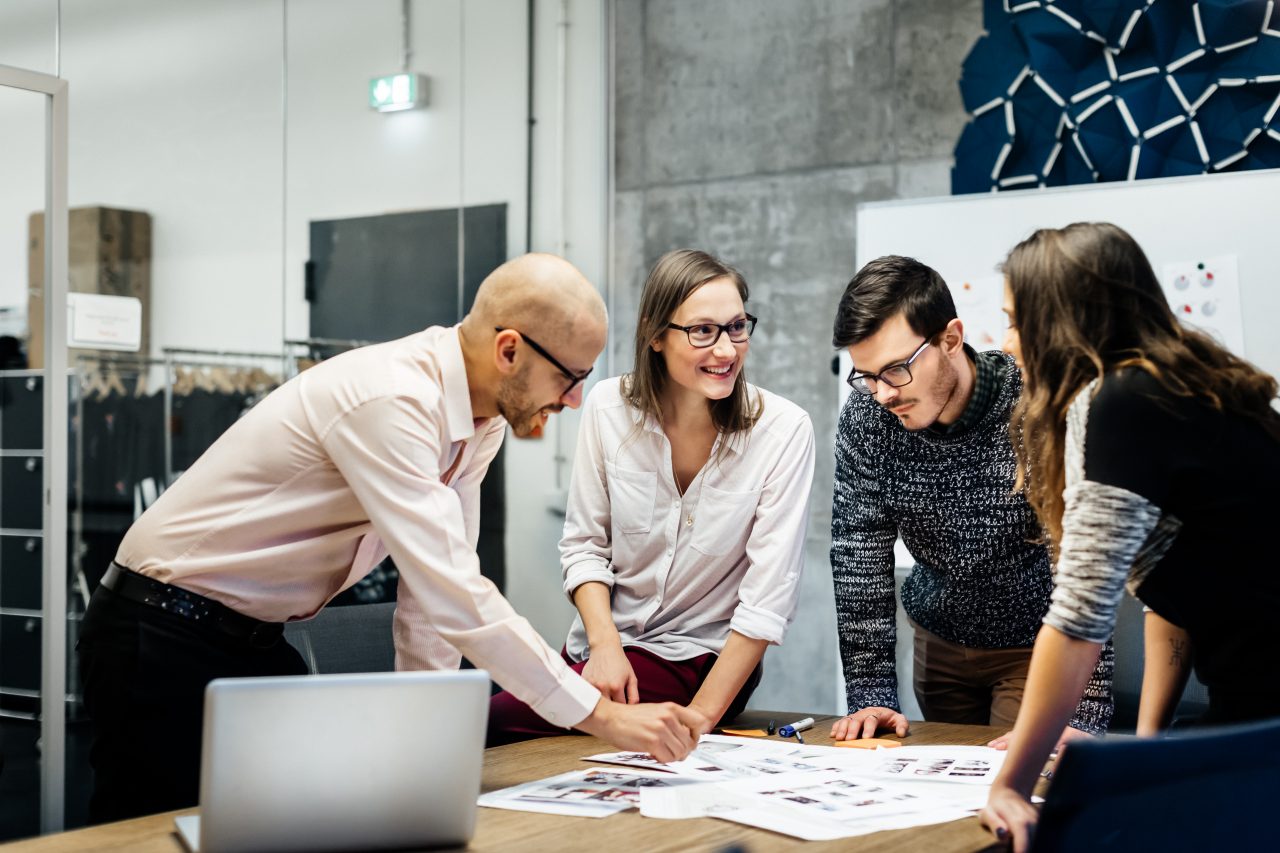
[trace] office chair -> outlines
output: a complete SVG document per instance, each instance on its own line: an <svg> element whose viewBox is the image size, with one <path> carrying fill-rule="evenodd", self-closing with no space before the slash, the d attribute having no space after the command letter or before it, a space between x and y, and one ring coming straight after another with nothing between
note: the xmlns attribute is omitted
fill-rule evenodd
<svg viewBox="0 0 1280 853"><path fill-rule="evenodd" d="M1061 756L1044 804L1032 848L1037 853L1064 851L1258 849L1277 849L1278 832L1274 818L1275 800L1280 791L1280 719L1261 723L1211 729L1159 739L1128 739L1072 743Z"/></svg>
<svg viewBox="0 0 1280 853"><path fill-rule="evenodd" d="M312 620L287 623L284 630L285 639L299 651L312 674L327 674L394 671L395 656L392 630L395 602L323 608Z"/></svg>

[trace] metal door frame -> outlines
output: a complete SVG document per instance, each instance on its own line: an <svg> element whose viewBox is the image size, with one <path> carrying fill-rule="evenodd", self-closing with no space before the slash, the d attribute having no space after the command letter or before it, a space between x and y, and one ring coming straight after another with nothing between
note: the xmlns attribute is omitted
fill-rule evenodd
<svg viewBox="0 0 1280 853"><path fill-rule="evenodd" d="M67 537L68 447L68 364L66 340L68 273L67 143L68 81L56 76L0 65L0 86L46 95L44 259L44 299L43 514L41 718L41 830L44 834L64 828L65 799L65 738L67 689L68 585L66 545Z"/></svg>

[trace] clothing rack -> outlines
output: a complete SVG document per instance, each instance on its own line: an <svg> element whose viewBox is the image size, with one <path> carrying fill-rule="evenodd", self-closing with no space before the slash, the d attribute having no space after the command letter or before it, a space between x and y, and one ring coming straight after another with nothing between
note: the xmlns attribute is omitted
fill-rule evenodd
<svg viewBox="0 0 1280 853"><path fill-rule="evenodd" d="M241 351L174 347L163 347L162 352L166 357L170 356L189 355L221 358L225 357L271 359L285 361L291 357L285 353L265 353Z"/></svg>
<svg viewBox="0 0 1280 853"><path fill-rule="evenodd" d="M319 347L343 347L352 349L378 343L374 341L355 339L342 339L313 337L302 339L285 339L284 344L292 346Z"/></svg>
<svg viewBox="0 0 1280 853"><path fill-rule="evenodd" d="M85 538L84 504L85 500L85 434L87 425L84 404L83 380L88 370L102 368L136 372L140 377L154 370L163 370L163 379L156 393L162 393L163 453L163 483L156 484L160 490L167 488L176 478L175 463L175 444L172 426L175 413L175 384L179 368L206 368L247 367L246 361L271 362L273 371L279 370L279 383L288 380L290 361L286 354L242 351L165 347L160 358L128 353L82 353L76 355L73 369L69 371L77 385L77 392L72 397L80 427L75 434L76 482L72 484L76 497L76 506L71 521L76 546L71 562L78 589L87 601L89 591L85 573L81 564L81 545Z"/></svg>

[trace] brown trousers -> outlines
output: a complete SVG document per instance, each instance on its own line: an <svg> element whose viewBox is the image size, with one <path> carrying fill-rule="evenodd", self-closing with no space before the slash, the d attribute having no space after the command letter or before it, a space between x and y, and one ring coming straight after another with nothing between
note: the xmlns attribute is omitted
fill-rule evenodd
<svg viewBox="0 0 1280 853"><path fill-rule="evenodd" d="M971 648L944 640L912 622L915 631L913 687L925 721L986 725L1011 728L1015 722L1025 687L1032 649L1028 647L1001 649Z"/></svg>

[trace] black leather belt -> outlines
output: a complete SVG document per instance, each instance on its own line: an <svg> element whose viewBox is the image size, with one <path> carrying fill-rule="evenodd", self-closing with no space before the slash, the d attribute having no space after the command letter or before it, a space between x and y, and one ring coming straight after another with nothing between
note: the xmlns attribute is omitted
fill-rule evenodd
<svg viewBox="0 0 1280 853"><path fill-rule="evenodd" d="M272 647L283 634L283 623L261 621L236 611L216 601L181 588L152 579L112 562L101 581L101 585L124 598L209 627L214 630L259 648Z"/></svg>

